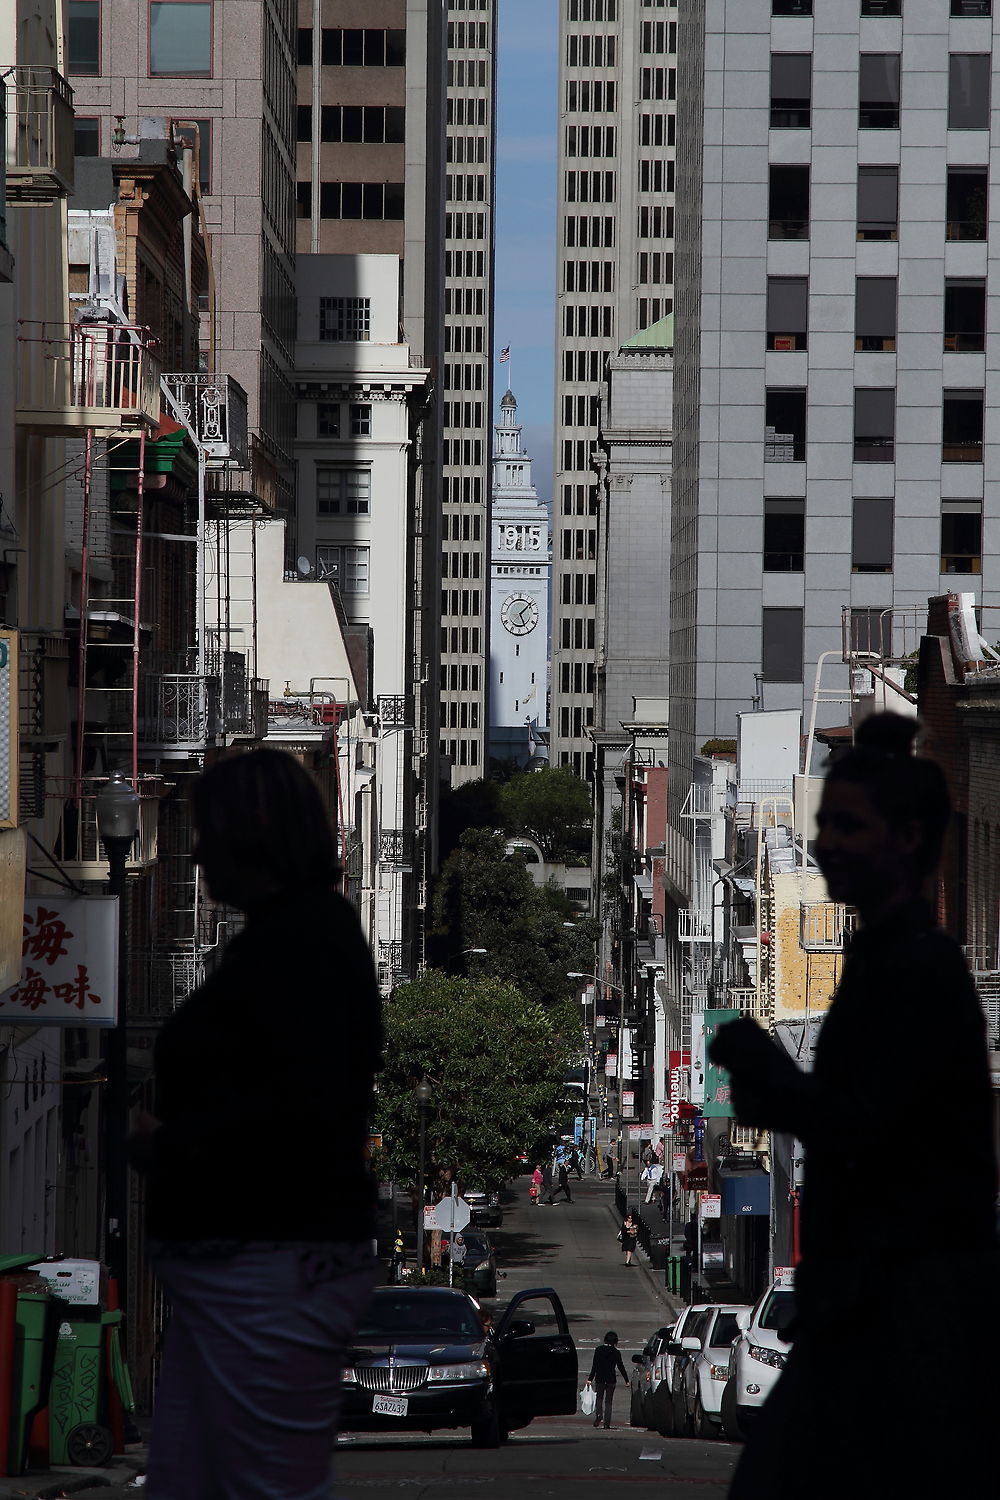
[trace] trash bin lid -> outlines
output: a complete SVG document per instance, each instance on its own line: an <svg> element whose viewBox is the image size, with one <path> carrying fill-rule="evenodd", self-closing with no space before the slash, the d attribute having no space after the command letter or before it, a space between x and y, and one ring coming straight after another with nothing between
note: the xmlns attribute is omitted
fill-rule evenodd
<svg viewBox="0 0 1000 1500"><path fill-rule="evenodd" d="M0 1255L0 1276L24 1270L43 1260L44 1256L37 1253L31 1254Z"/></svg>

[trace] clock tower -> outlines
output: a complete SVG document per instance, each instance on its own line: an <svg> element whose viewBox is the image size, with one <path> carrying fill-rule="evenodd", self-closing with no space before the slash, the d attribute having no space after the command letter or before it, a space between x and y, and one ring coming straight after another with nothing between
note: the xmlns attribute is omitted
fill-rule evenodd
<svg viewBox="0 0 1000 1500"><path fill-rule="evenodd" d="M515 760L524 767L531 755L528 724L547 724L549 637L549 596L551 565L548 511L538 497L531 479L531 460L522 448L516 401L509 388L501 401L500 420L496 426L492 485L490 759Z"/></svg>

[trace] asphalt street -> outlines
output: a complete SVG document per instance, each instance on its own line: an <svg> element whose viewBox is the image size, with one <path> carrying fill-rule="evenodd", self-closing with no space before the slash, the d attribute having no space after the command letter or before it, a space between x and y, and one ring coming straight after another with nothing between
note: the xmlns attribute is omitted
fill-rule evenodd
<svg viewBox="0 0 1000 1500"><path fill-rule="evenodd" d="M343 1435L336 1448L334 1494L342 1500L368 1492L411 1500L447 1500L463 1492L482 1493L494 1500L539 1500L548 1496L562 1500L591 1494L604 1500L628 1496L724 1496L739 1450L728 1442L669 1439L629 1426L629 1391L619 1384L611 1430L596 1430L583 1415L539 1419L494 1450L473 1449L466 1432L395 1436ZM592 1179L570 1182L574 1202L534 1208L527 1197L527 1178L521 1178L500 1229L491 1231L505 1273L495 1305L500 1310L513 1292L533 1287L554 1286L564 1304L578 1351L582 1385L595 1346L609 1329L617 1331L626 1368L651 1331L672 1320L671 1303L643 1262L625 1268L616 1238L618 1228L611 1185ZM125 1500L144 1491L112 1485L77 1492L80 1500Z"/></svg>

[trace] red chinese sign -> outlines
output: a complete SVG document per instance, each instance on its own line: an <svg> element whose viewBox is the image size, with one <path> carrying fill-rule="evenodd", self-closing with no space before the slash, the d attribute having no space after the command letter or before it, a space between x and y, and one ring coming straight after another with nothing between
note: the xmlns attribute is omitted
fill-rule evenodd
<svg viewBox="0 0 1000 1500"><path fill-rule="evenodd" d="M114 1027L117 1017L117 960L118 902L116 897L27 897L24 915L21 978L17 985L0 993L0 1023L23 1022Z"/></svg>

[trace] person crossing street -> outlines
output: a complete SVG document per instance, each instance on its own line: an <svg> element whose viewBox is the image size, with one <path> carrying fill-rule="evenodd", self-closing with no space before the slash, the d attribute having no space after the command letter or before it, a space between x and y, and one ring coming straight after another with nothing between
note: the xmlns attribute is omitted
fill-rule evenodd
<svg viewBox="0 0 1000 1500"><path fill-rule="evenodd" d="M588 1380L595 1387L597 1402L593 1423L594 1427L602 1426L610 1430L614 1395L619 1371L625 1384L629 1385L629 1378L617 1346L619 1337L615 1331L609 1331L605 1334L603 1343L595 1348Z"/></svg>

